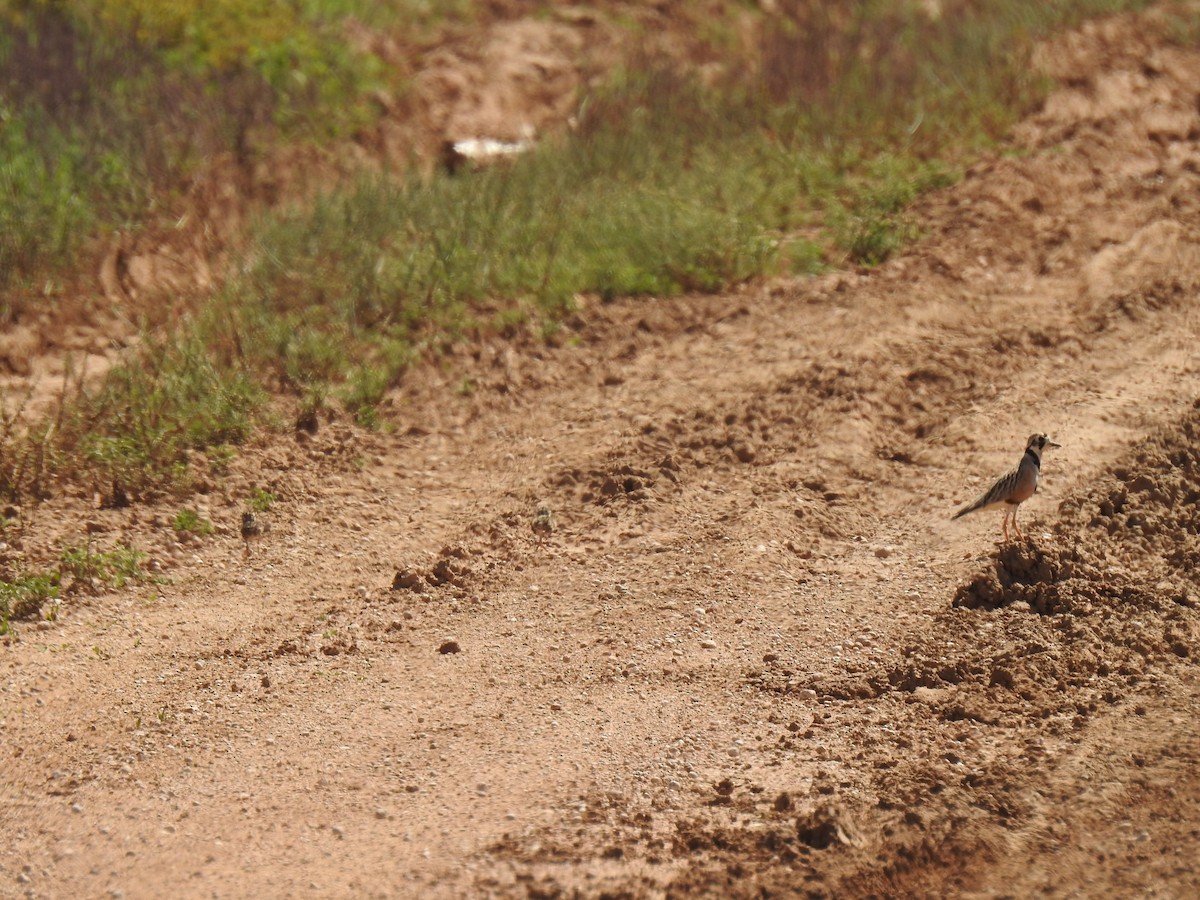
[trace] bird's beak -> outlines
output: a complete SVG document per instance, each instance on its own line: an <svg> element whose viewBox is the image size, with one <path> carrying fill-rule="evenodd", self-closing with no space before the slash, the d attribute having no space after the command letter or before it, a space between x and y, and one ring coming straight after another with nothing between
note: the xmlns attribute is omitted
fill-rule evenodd
<svg viewBox="0 0 1200 900"><path fill-rule="evenodd" d="M1052 440L1047 440L1047 446L1053 448L1061 448L1062 445Z"/></svg>

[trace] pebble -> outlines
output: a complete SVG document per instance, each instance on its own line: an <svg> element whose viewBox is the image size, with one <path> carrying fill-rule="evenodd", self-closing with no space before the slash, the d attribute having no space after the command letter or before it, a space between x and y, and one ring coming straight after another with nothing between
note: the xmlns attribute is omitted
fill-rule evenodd
<svg viewBox="0 0 1200 900"><path fill-rule="evenodd" d="M797 699L804 701L815 701L817 698L817 694L815 690L811 689L800 689L796 694Z"/></svg>
<svg viewBox="0 0 1200 900"><path fill-rule="evenodd" d="M704 649L717 649L717 644L715 640L705 638L700 640L700 647Z"/></svg>
<svg viewBox="0 0 1200 900"><path fill-rule="evenodd" d="M339 825L335 825L331 826L331 831L338 839L344 838L345 833L343 828Z"/></svg>

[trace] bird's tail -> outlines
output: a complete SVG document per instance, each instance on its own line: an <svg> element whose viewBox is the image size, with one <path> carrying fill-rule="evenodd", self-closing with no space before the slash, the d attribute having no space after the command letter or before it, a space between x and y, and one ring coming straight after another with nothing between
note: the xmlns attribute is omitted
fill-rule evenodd
<svg viewBox="0 0 1200 900"><path fill-rule="evenodd" d="M952 517L952 521L975 511L980 508L982 501L978 500L958 510Z"/></svg>

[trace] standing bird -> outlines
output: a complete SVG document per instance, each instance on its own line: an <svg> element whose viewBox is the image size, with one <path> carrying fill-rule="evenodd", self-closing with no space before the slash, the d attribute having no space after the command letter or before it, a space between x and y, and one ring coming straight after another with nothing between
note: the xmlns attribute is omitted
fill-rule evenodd
<svg viewBox="0 0 1200 900"><path fill-rule="evenodd" d="M531 528L534 533L538 543L540 544L552 535L556 527L551 509L546 504L541 504L538 508L535 516L531 523Z"/></svg>
<svg viewBox="0 0 1200 900"><path fill-rule="evenodd" d="M241 534L244 544L243 558L249 558L251 541L270 530L269 523L262 521L250 510L244 510L242 514L241 527Z"/></svg>
<svg viewBox="0 0 1200 900"><path fill-rule="evenodd" d="M1003 506L1004 512L1003 524L1004 540L1009 541L1008 522L1010 514L1018 539L1023 540L1023 536L1017 523L1017 511L1020 504L1031 497L1038 488L1042 453L1045 448L1058 448L1062 446L1043 434L1034 434L1029 437L1023 457L1016 467L998 479L982 496L956 513L954 519L975 511Z"/></svg>

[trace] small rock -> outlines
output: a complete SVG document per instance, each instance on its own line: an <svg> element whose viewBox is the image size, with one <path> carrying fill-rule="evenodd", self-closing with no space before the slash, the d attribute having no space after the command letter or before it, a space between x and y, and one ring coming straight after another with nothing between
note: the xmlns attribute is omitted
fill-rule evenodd
<svg viewBox="0 0 1200 900"><path fill-rule="evenodd" d="M708 638L704 638L706 639L701 639L699 643L701 648L706 649L716 649L717 645L716 641Z"/></svg>
<svg viewBox="0 0 1200 900"><path fill-rule="evenodd" d="M892 555L892 550L885 546L875 547L874 554L877 558L886 559Z"/></svg>
<svg viewBox="0 0 1200 900"><path fill-rule="evenodd" d="M336 825L331 826L331 831L334 835L336 837L340 839L344 838L345 832L342 826L334 824Z"/></svg>
<svg viewBox="0 0 1200 900"><path fill-rule="evenodd" d="M817 700L817 694L815 690L811 689L801 689L796 692L797 699L804 701L813 701Z"/></svg>
<svg viewBox="0 0 1200 900"><path fill-rule="evenodd" d="M449 654L457 654L462 650L457 640L453 639L448 639L441 644L438 649L439 653L444 655Z"/></svg>
<svg viewBox="0 0 1200 900"><path fill-rule="evenodd" d="M387 810L383 808L377 808L375 811L375 816L377 819L384 820L388 818L389 814Z"/></svg>

